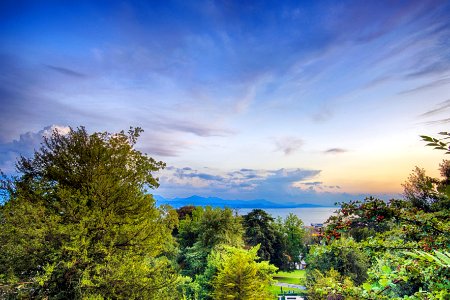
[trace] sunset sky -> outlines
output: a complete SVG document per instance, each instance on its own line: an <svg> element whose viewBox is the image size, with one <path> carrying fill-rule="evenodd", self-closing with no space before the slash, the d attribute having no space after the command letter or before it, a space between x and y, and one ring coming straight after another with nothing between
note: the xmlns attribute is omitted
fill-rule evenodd
<svg viewBox="0 0 450 300"><path fill-rule="evenodd" d="M20 154L30 155L52 128L85 126L88 131L117 131L137 125L145 130L138 145L140 150L167 163L168 168L159 174L161 186L155 193L165 197L214 196L230 199L260 199L328 204L375 195L383 198L400 197L402 184L416 165L425 168L430 175L438 176L438 167L445 154L425 147L418 136L424 134L436 136L439 131L450 131L450 1L83 1L38 1L2 0L0 5L0 168L7 174L13 174L15 158Z"/></svg>

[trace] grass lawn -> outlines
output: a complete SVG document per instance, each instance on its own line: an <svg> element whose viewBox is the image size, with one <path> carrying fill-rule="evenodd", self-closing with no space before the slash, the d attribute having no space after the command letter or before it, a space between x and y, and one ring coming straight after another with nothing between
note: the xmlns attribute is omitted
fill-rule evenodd
<svg viewBox="0 0 450 300"><path fill-rule="evenodd" d="M305 270L295 270L291 272L285 272L281 271L275 274L274 276L274 280L285 283L301 285L304 285L305 274ZM274 297L278 295L281 291L280 287L275 285L269 287L269 291L274 295ZM291 291L295 293L305 293L305 291L300 289L283 287L283 292Z"/></svg>
<svg viewBox="0 0 450 300"><path fill-rule="evenodd" d="M281 290L279 286L271 286L270 285L269 290L274 296L277 296L280 292L281 294ZM295 293L303 293L306 291L294 288L289 288L283 287L283 292L286 292L291 291Z"/></svg>
<svg viewBox="0 0 450 300"><path fill-rule="evenodd" d="M305 270L295 270L291 272L287 272L281 271L279 272L274 275L274 279L280 282L288 283L293 284L304 285L305 274Z"/></svg>
<svg viewBox="0 0 450 300"><path fill-rule="evenodd" d="M305 278L306 274L306 270L293 270L295 271L288 272L284 271L280 271L275 274L276 277L282 277L299 278Z"/></svg>

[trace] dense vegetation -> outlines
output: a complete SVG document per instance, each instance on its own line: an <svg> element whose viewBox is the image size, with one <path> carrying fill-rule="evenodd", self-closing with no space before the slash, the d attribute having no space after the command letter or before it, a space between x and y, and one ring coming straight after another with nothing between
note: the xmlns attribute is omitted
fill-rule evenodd
<svg viewBox="0 0 450 300"><path fill-rule="evenodd" d="M158 179L152 174L165 167L164 163L156 161L134 148L141 130L132 128L128 133L89 133L82 127L63 135L56 131L44 140L42 147L30 158L20 157L17 163L18 176L8 177L2 174L0 216L0 298L5 299L274 299L268 289L277 270L291 271L305 255L308 263L306 281L309 299L449 299L450 248L450 162L445 160L440 166L442 179L430 178L421 168L416 168L404 185L405 199L386 202L375 198L343 203L335 216L331 217L322 236L314 237L305 229L301 220L292 213L284 219L276 219L258 208L241 217L230 209L188 206L175 210L169 207L157 207L149 191L158 187ZM443 133L444 139L422 137L432 146L448 152L447 133Z"/></svg>
<svg viewBox="0 0 450 300"><path fill-rule="evenodd" d="M309 266L307 277L309 299L450 299L450 161L444 160L440 165L441 179L433 178L426 175L424 170L417 167L410 176L403 186L405 199L386 202L372 197L368 198L363 201L354 201L342 203L337 215L331 217L320 245L311 246L308 257ZM423 136L428 145L450 153L449 144L446 140L450 137L449 133L443 132L444 138L440 139Z"/></svg>
<svg viewBox="0 0 450 300"><path fill-rule="evenodd" d="M302 222L293 215L285 220L274 220L263 211L257 210L242 218L229 209L186 207L177 210L167 207L157 207L149 191L158 186L158 180L152 174L165 166L133 148L142 130L133 128L127 133L89 133L82 127L63 135L56 131L50 137L46 137L42 146L31 158L20 157L17 163L18 176L9 177L2 175L1 185L0 226L0 299L177 299L222 299L228 293L231 299L252 298L256 293L262 298L270 298L266 288L272 281L272 274L278 269L264 260L268 260L287 270L302 247Z"/></svg>

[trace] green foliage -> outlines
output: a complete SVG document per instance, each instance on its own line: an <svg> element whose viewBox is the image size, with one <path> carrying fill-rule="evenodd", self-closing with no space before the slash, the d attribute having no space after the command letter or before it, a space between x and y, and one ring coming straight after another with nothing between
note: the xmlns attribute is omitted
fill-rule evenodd
<svg viewBox="0 0 450 300"><path fill-rule="evenodd" d="M366 243L370 248L403 248L412 243L409 247L423 247L423 249L430 249L434 247L442 247L450 237L448 230L448 211L444 210L436 212L426 212L413 206L410 201L400 200L392 200L387 203L381 200L371 197L361 201L352 201L348 203L343 203L335 216L330 217L324 234L329 242L342 236L349 236L354 237L357 241Z"/></svg>
<svg viewBox="0 0 450 300"><path fill-rule="evenodd" d="M55 130L51 137L45 139L41 148L30 158L21 157L16 165L20 176L3 182L2 186L9 199L2 207L0 213L0 297L70 299L100 298L131 299L139 298L160 299L169 294L179 278L169 259L174 248L171 232L177 221L176 216L167 208L156 209L152 196L147 193L147 188L157 188L158 182L152 173L164 167L164 163L158 162L133 148L141 131L133 128L126 134L122 132L116 134L104 133L89 134L82 126L64 135Z"/></svg>
<svg viewBox="0 0 450 300"><path fill-rule="evenodd" d="M272 261L274 256L275 251L274 246L276 238L275 231L273 224L274 219L266 212L260 209L255 209L243 216L243 224L245 231L245 241L247 245L252 246L260 245L258 252L258 256L263 260L267 260Z"/></svg>
<svg viewBox="0 0 450 300"><path fill-rule="evenodd" d="M305 234L304 224L302 220L292 213L288 213L290 214L285 218L283 225L283 234L286 238L287 252L289 256L293 262L300 262L300 257L303 253L304 249L303 241Z"/></svg>
<svg viewBox="0 0 450 300"><path fill-rule="evenodd" d="M300 261L302 256L304 257L306 250L304 244L306 233L304 226L303 221L293 214L291 212L284 220L280 217L276 219L275 226L277 239L274 247L275 249L275 259L274 264L281 269L286 270L291 270L295 268L295 263Z"/></svg>
<svg viewBox="0 0 450 300"><path fill-rule="evenodd" d="M308 268L307 281L309 286L314 286L316 279L313 272L317 270L324 273L333 269L337 271L342 275L350 278L357 285L362 284L367 278L367 271L369 267L369 261L368 257L360 248L359 244L351 238L340 238L342 239L335 240L327 245L315 245L311 248L307 257Z"/></svg>
<svg viewBox="0 0 450 300"><path fill-rule="evenodd" d="M436 203L442 200L441 194L437 188L440 181L437 179L430 177L425 174L425 170L420 168L416 167L412 174L408 178L408 179L403 185L405 198L410 201L413 206L421 210L428 212L432 210L432 205L436 206Z"/></svg>
<svg viewBox="0 0 450 300"><path fill-rule="evenodd" d="M396 216L395 211L400 204L396 201L387 203L379 199L369 197L362 201L351 201L347 203L341 203L341 207L336 214L329 218L327 222L328 224L325 231L325 236L328 241L339 238L343 235L348 235L352 237L357 241L360 241L372 236L379 232L383 232L389 229L393 225L390 223Z"/></svg>
<svg viewBox="0 0 450 300"><path fill-rule="evenodd" d="M449 268L444 262L450 258L441 251L435 251L433 254L422 251L403 251L395 253L385 253L381 254L369 272L369 279L360 287L353 289L353 293L358 295L364 299L447 299L450 295L448 292L450 288L450 282L448 279L450 274Z"/></svg>
<svg viewBox="0 0 450 300"><path fill-rule="evenodd" d="M239 247L243 245L243 230L240 217L234 214L232 210L228 208L223 209L219 208L205 207L207 208L197 207L192 213L192 218L187 215L185 219L180 221L178 237L177 237L180 247L179 262L182 268L183 274L193 277L204 272L207 264L207 257L216 246L221 244Z"/></svg>
<svg viewBox="0 0 450 300"><path fill-rule="evenodd" d="M434 250L434 255L423 251L415 250L417 251L411 252L405 251L405 254L407 254L413 257L413 258L420 259L424 261L428 261L430 263L434 263L441 267L446 268L450 268L450 252L444 251L440 251Z"/></svg>
<svg viewBox="0 0 450 300"><path fill-rule="evenodd" d="M354 286L353 281L348 277L343 276L337 271L332 268L324 273L323 273L316 269L311 272L310 276L314 278L314 281L309 281L308 287L308 299L315 300L329 299L330 300L359 299L353 296L352 289Z"/></svg>
<svg viewBox="0 0 450 300"><path fill-rule="evenodd" d="M337 215L329 219L326 234L325 245L313 248L309 258L313 263L309 265L308 280L311 294L330 298L326 287L339 282L337 290L331 294L351 299L450 299L450 252L450 161L444 160L440 165L441 179L433 178L426 175L424 169L416 168L403 186L405 190L405 200L393 200L386 202L373 198L368 198L361 202L357 201L342 203ZM351 287L338 278L345 274L343 270L339 270L333 266L339 272L333 275L316 272L322 268L331 266L324 258L317 264L315 257L330 253L330 247L350 236L355 237L359 243L354 244L355 251L359 250L367 255L369 266L365 282ZM432 146L447 151L448 144L438 140L424 137Z"/></svg>
<svg viewBox="0 0 450 300"><path fill-rule="evenodd" d="M272 295L268 292L267 288L272 281L273 274L277 268L271 265L267 261L257 262L258 258L257 253L258 247L247 250L231 247L224 247L222 251L214 252L211 259L216 263L217 269L217 273L214 277L212 284L214 289L212 294L214 299L272 299Z"/></svg>
<svg viewBox="0 0 450 300"><path fill-rule="evenodd" d="M179 220L184 220L188 216L192 218L193 211L195 210L195 206L191 205L187 205L189 206L184 206L177 209L176 210L178 217Z"/></svg>
<svg viewBox="0 0 450 300"><path fill-rule="evenodd" d="M436 149L446 151L446 154L450 154L450 142L446 141L446 140L450 139L450 132L441 132L438 134L444 136L444 137L440 139L427 136L423 135L419 136L421 137L423 141L427 142L427 146L435 147L433 148Z"/></svg>

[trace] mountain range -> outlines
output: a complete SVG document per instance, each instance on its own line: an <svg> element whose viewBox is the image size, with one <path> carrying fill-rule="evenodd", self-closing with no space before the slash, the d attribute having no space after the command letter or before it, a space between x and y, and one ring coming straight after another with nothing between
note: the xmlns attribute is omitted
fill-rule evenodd
<svg viewBox="0 0 450 300"><path fill-rule="evenodd" d="M324 206L315 204L305 203L296 203L292 202L286 203L278 203L269 201L264 199L248 200L226 200L221 198L215 197L203 197L195 195L189 197L183 198L165 198L159 195L153 195L155 200L158 205L168 204L175 208L189 205L200 206L225 207L234 208L232 209L239 208L303 208L324 207Z"/></svg>

